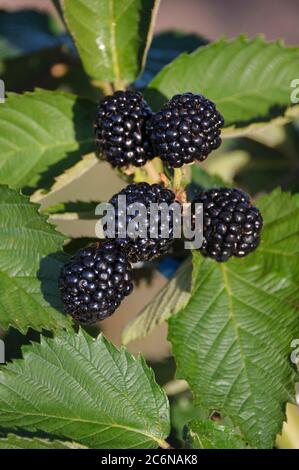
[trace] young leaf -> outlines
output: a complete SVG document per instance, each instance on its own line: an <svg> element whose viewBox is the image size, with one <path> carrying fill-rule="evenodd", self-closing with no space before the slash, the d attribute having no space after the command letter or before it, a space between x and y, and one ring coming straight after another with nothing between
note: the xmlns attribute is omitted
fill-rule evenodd
<svg viewBox="0 0 299 470"><path fill-rule="evenodd" d="M87 100L76 97L70 94L43 90L37 90L20 95L10 93L6 102L0 106L0 123L3 130L0 141L0 162L1 170L0 183L9 185L15 188L24 187L33 188L37 186L46 187L52 182L53 178L72 165L80 159L81 155L90 151L94 148L94 139L92 125L95 114L95 105Z"/></svg>
<svg viewBox="0 0 299 470"><path fill-rule="evenodd" d="M188 258L179 268L171 280L165 285L154 299L143 309L141 313L126 326L122 334L122 343L125 345L132 341L147 336L157 326L163 323L172 315L176 313L184 307L190 298L191 292L191 287L192 267L191 258Z"/></svg>
<svg viewBox="0 0 299 470"><path fill-rule="evenodd" d="M257 121L268 121L272 118L283 115L286 108L290 106L290 85L292 80L299 75L299 48L293 47L286 47L279 42L267 43L260 37L250 40L242 36L231 41L223 39L217 42L200 48L191 54L183 54L162 70L149 85L146 96L154 108L158 109L164 101L176 94L188 91L195 93L201 93L216 102L217 106L225 118L225 125L241 127Z"/></svg>
<svg viewBox="0 0 299 470"><path fill-rule="evenodd" d="M189 429L188 434L188 442L193 449L241 449L247 446L245 442L234 430L228 426L214 422L208 419L204 420L197 419L192 421L188 424Z"/></svg>
<svg viewBox="0 0 299 470"><path fill-rule="evenodd" d="M160 0L84 0L64 0L64 13L71 33L75 41L86 71L94 79L102 81L120 83L124 81L130 83L136 79L143 67L153 31L153 25Z"/></svg>
<svg viewBox="0 0 299 470"><path fill-rule="evenodd" d="M121 173L112 168L110 164L106 161L100 160L94 153L90 153L81 157L80 161L55 178L55 182L48 192L39 189L32 194L31 201L40 203L42 211L65 200L66 196L75 199L81 194L80 189L82 186L90 187L90 180L94 182L91 186L95 186L94 195L92 196L94 200L99 202L109 200L112 194L118 192L124 187L125 183Z"/></svg>
<svg viewBox="0 0 299 470"><path fill-rule="evenodd" d="M191 168L191 184L187 187L188 200L192 201L198 194L201 191L216 187L227 187L231 186L230 183L226 182L220 177L217 175L209 173L198 164L194 164Z"/></svg>
<svg viewBox="0 0 299 470"><path fill-rule="evenodd" d="M152 370L148 368L142 357L134 357L124 349L118 350L101 335L95 340L81 330L78 335L63 333L53 339L42 338L41 344L33 343L31 347L24 348L24 359L15 361L2 369L0 377L0 426L11 429L20 428L30 431L40 430L65 439L70 439L93 448L153 448L166 444L164 440L169 432L169 408L167 398L163 391L155 382Z"/></svg>
<svg viewBox="0 0 299 470"><path fill-rule="evenodd" d="M81 449L87 448L83 446L73 442L66 442L54 440L37 438L36 437L32 438L22 437L14 434L10 434L5 438L0 439L0 449Z"/></svg>
<svg viewBox="0 0 299 470"><path fill-rule="evenodd" d="M51 188L48 192L40 189L35 192L31 197L31 201L40 203L42 207L42 210L52 204L52 198L58 195L61 191L63 195L67 187L77 181L83 176L100 164L104 166L106 162L100 162L95 153L90 153L83 156L77 163L55 178L55 181Z"/></svg>
<svg viewBox="0 0 299 470"><path fill-rule="evenodd" d="M265 222L262 244L255 253L243 259L236 259L220 265L209 259L202 259L198 253L194 255L194 278L192 296L186 307L169 321L169 335L178 367L178 376L187 380L194 394L195 402L202 407L219 411L221 415L230 417L234 424L240 428L244 437L251 446L261 448L273 447L276 435L280 430L285 417L284 410L286 402L291 400L294 395L295 372L288 358L292 339L299 336L299 310L298 271L288 255L292 277L286 274L285 254L289 254L299 244L299 232L296 218L298 197L276 191L256 203L262 210Z"/></svg>
<svg viewBox="0 0 299 470"><path fill-rule="evenodd" d="M46 217L38 214L38 205L30 203L28 198L19 194L15 191L4 186L0 186L0 249L1 253L0 262L0 326L5 330L11 325L25 334L30 326L39 332L43 329L55 331L64 328L70 328L71 324L67 317L58 311L61 307L58 292L57 281L64 258L61 249L65 238L46 222Z"/></svg>
<svg viewBox="0 0 299 470"><path fill-rule="evenodd" d="M215 187L217 187L230 186L230 185L217 175L213 175L209 173L200 166L201 165L194 164L191 169L192 177L192 184L196 185L199 189L206 190Z"/></svg>

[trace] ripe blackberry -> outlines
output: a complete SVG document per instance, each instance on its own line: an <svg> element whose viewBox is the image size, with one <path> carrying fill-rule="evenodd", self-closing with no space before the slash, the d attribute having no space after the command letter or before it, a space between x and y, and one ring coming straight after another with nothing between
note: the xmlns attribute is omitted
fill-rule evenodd
<svg viewBox="0 0 299 470"><path fill-rule="evenodd" d="M160 184L149 185L147 182L131 184L117 194L114 195L109 202L115 207L115 243L126 251L130 262L135 262L151 260L167 252L173 241L173 228L180 221L181 211L181 206L179 202L175 201L175 195L171 190L163 188ZM153 208L152 203L156 203L156 208L160 203L165 203L167 209L174 202L173 210L170 209L165 218L159 210L156 216L151 211ZM133 233L135 227L141 228L143 225L144 233L138 235ZM107 225L103 225L106 237L111 238ZM140 224L134 224L133 220L138 214L140 217ZM126 230L126 235L120 232L124 226ZM126 196L125 200L121 201L118 196ZM126 213L131 210L132 216ZM153 225L153 217L156 221ZM141 202L142 207L138 206ZM136 207L132 206L137 203Z"/></svg>
<svg viewBox="0 0 299 470"><path fill-rule="evenodd" d="M209 153L220 146L221 142L220 134L224 121L220 113L217 111L214 103L200 94L184 93L185 94L176 95L164 105L160 112L154 114L148 123L148 131L155 155L160 156L165 163L171 167L180 167L185 164L188 164L196 160L202 161L206 159Z"/></svg>
<svg viewBox="0 0 299 470"><path fill-rule="evenodd" d="M62 300L64 304L66 312L70 313L75 320L83 324L91 324L110 316L120 304L124 297L130 294L133 288L133 284L131 280L131 266L122 250L111 242L103 242L105 243L93 245L87 248L79 250L62 269L59 282Z"/></svg>
<svg viewBox="0 0 299 470"><path fill-rule="evenodd" d="M141 166L145 164L147 160L153 157L146 130L146 123L153 113L140 92L132 91L117 91L111 96L106 97L98 106L97 115L95 122L95 132L98 149L114 167L120 167L130 165Z"/></svg>
<svg viewBox="0 0 299 470"><path fill-rule="evenodd" d="M259 209L251 204L249 196L244 192L238 189L224 188L212 189L200 194L192 203L203 203L203 244L200 250L203 255L213 258L220 263L226 261L232 256L243 257L256 249L260 241L260 234L263 224L263 220Z"/></svg>

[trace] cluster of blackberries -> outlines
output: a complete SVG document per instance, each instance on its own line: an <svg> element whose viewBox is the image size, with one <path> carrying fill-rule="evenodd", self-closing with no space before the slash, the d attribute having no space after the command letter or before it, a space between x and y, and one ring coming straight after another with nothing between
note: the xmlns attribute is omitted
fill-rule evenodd
<svg viewBox="0 0 299 470"><path fill-rule="evenodd" d="M158 184L138 183L128 185L125 189L111 198L110 203L115 207L115 232L112 238L107 227L103 227L107 232L105 237L112 239L78 251L63 268L60 277L60 288L65 310L81 323L90 324L106 318L112 314L119 305L122 299L132 291L133 287L131 279L131 262L148 261L162 255L168 251L173 241L173 229L181 215L181 204L175 200L175 194L171 191ZM170 208L168 217L164 220L162 211L157 210L157 216L153 223L152 217L151 204L156 204L157 209L160 204L165 204ZM145 229L142 237L134 235L134 219L140 215L142 219L141 223ZM127 236L121 237L121 227L123 223ZM125 196L124 207L119 202L119 196ZM106 218L109 220L109 213Z"/></svg>
<svg viewBox="0 0 299 470"><path fill-rule="evenodd" d="M206 159L209 153L220 146L221 142L220 133L224 122L223 118L216 108L214 103L200 94L187 93L176 95L162 107L158 113L153 113L140 92L132 91L119 91L108 97L99 105L95 124L95 133L98 150L113 166L122 167L130 164L140 167L155 156L159 156L168 167L180 167L185 164Z"/></svg>
<svg viewBox="0 0 299 470"><path fill-rule="evenodd" d="M123 298L131 292L133 288L130 263L151 260L166 253L172 244L174 228L177 223L181 223L182 209L173 192L157 184L138 183L128 185L125 189L111 198L110 202L115 208L116 230L111 240L107 240L77 252L62 269L60 280L60 288L66 311L72 315L74 319L82 323L90 324L109 316L116 310ZM239 189L228 188L210 189L198 195L191 203L193 223L196 210L196 203L201 203L203 208L203 243L200 250L203 255L214 259L219 262L227 261L231 256L242 257L255 250L259 243L263 221L259 210L251 204L249 196ZM167 220L161 219L162 211L157 212L156 224L152 225L153 221L152 204L160 205L162 202L175 210L169 210ZM130 225L140 213L145 230L143 236L134 236L134 224L130 229ZM119 196L126 196L123 207L120 201ZM121 227L126 229L126 236L121 236ZM142 203L142 211L137 205ZM107 233L105 237L109 238L111 234ZM154 226L156 233L151 232ZM135 209L130 211L136 203Z"/></svg>
<svg viewBox="0 0 299 470"><path fill-rule="evenodd" d="M59 285L65 310L81 323L90 324L108 317L114 312L126 295L130 294L133 288L131 269L131 263L151 260L166 253L173 242L175 226L182 226L182 206L172 191L158 184L132 183L109 200L113 208L113 215L108 213L103 227L106 240L78 251L62 269ZM140 93L131 91L120 91L105 99L99 106L95 126L98 149L113 166L120 167L128 165L140 166L158 154L167 165L174 168L203 159L221 144L220 131L224 121L214 104L203 96L189 93L174 96L156 115L152 112ZM196 228L197 202L203 205L203 243L200 249L202 254L219 262L227 261L231 256L244 256L255 250L260 241L262 218L258 209L252 205L247 194L238 189L220 188L201 193L191 203L192 227ZM161 204L169 210L161 210ZM139 231L142 226L142 237Z"/></svg>

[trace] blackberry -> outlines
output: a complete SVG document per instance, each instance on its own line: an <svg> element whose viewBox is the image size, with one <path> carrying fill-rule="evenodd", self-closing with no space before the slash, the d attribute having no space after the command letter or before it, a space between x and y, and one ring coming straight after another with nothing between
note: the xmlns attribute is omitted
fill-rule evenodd
<svg viewBox="0 0 299 470"><path fill-rule="evenodd" d="M152 116L147 126L149 134L155 155L160 156L163 161L170 167L181 167L182 165L191 163L195 160L204 161L210 152L220 146L221 142L220 134L224 121L220 113L217 111L214 103L200 94L184 93L185 94L176 95L164 105L161 111Z"/></svg>
<svg viewBox="0 0 299 470"><path fill-rule="evenodd" d="M131 184L117 194L114 195L109 202L115 207L115 243L126 251L130 262L135 262L151 260L167 252L173 241L174 226L180 221L181 211L181 206L179 202L175 201L175 195L171 190L163 188L160 184L149 185L148 183L143 182ZM157 211L157 215L150 216L152 202L158 204L165 203L169 213L161 215L161 211ZM144 233L138 235L133 233L134 227L134 220L136 216L142 217L141 224L135 224L135 228L143 226ZM107 225L103 226L107 238L111 237L107 229ZM133 207L134 203L139 203L143 204L144 212L139 206ZM126 196L125 200L121 202L118 196ZM122 226L126 228L126 234L121 233ZM133 215L126 214L131 210ZM174 204L169 210L169 205ZM155 224L151 223L155 218Z"/></svg>
<svg viewBox="0 0 299 470"><path fill-rule="evenodd" d="M141 166L153 157L150 144L147 136L146 123L153 113L140 92L132 91L117 91L111 96L106 97L98 106L97 115L94 126L95 128L96 141L99 152L104 154L105 158L115 167L122 167L131 164L137 166Z"/></svg>
<svg viewBox="0 0 299 470"><path fill-rule="evenodd" d="M244 192L238 189L226 188L212 189L200 194L192 203L203 203L203 243L200 250L203 255L214 259L219 262L227 261L232 256L243 257L256 249L260 241L260 234L263 224L263 220L259 209L251 204L249 196Z"/></svg>
<svg viewBox="0 0 299 470"><path fill-rule="evenodd" d="M66 311L77 321L83 324L92 324L99 320L102 320L110 316L120 304L124 297L130 294L133 288L131 272L131 266L122 250L111 242L103 242L78 251L62 269L59 282L59 286L63 303Z"/></svg>

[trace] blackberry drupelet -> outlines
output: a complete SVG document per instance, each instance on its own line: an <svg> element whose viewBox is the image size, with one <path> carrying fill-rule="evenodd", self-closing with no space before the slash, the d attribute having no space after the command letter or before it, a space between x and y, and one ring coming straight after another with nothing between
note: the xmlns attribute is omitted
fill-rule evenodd
<svg viewBox="0 0 299 470"><path fill-rule="evenodd" d="M260 234L263 224L263 220L259 209L251 204L249 196L244 192L238 189L226 188L212 189L200 194L192 203L203 203L203 244L200 250L203 255L214 259L219 262L227 261L231 256L242 257L247 255L256 249L260 241Z"/></svg>
<svg viewBox="0 0 299 470"><path fill-rule="evenodd" d="M181 212L181 204L175 200L175 194L170 190L158 184L149 185L148 183L143 182L131 184L118 193L114 195L109 202L115 207L115 243L126 251L130 262L148 261L166 253L169 249L173 241L174 226L180 222ZM150 215L151 203L161 204L165 202L167 210L174 202L173 211L170 207L169 214L161 216L161 211L158 211L157 216L154 216L156 223L152 225ZM143 204L144 210L142 221L144 229L144 234L140 235L133 234L134 228L139 226L132 220L138 215L141 217L143 211L138 207L133 208L133 203L139 203ZM118 196L127 196L123 204L119 201ZM123 226L127 229L125 237L120 231ZM103 226L107 238L110 236L107 230L107 226ZM132 209L132 215L128 215L126 211ZM154 230L156 224L156 232Z"/></svg>
<svg viewBox="0 0 299 470"><path fill-rule="evenodd" d="M103 242L78 251L62 269L59 284L62 300L64 304L66 312L72 315L75 320L83 324L92 324L99 320L103 320L113 314L113 313L120 304L124 297L130 294L133 288L131 272L131 266L121 248L110 242Z"/></svg>
<svg viewBox="0 0 299 470"><path fill-rule="evenodd" d="M214 103L200 94L185 93L180 95L176 95L164 105L160 112L154 114L149 121L147 126L149 135L155 155L160 156L165 163L171 167L181 167L182 165L191 163L195 160L204 161L210 152L220 146L221 142L220 134L224 121L220 113L217 111Z"/></svg>
<svg viewBox="0 0 299 470"><path fill-rule="evenodd" d="M95 128L96 141L99 153L102 153L107 160L115 167L122 167L131 164L137 166L141 166L153 157L150 143L147 136L146 123L153 113L140 92L132 91L117 91L111 96L106 97L98 106L97 116L94 124Z"/></svg>

